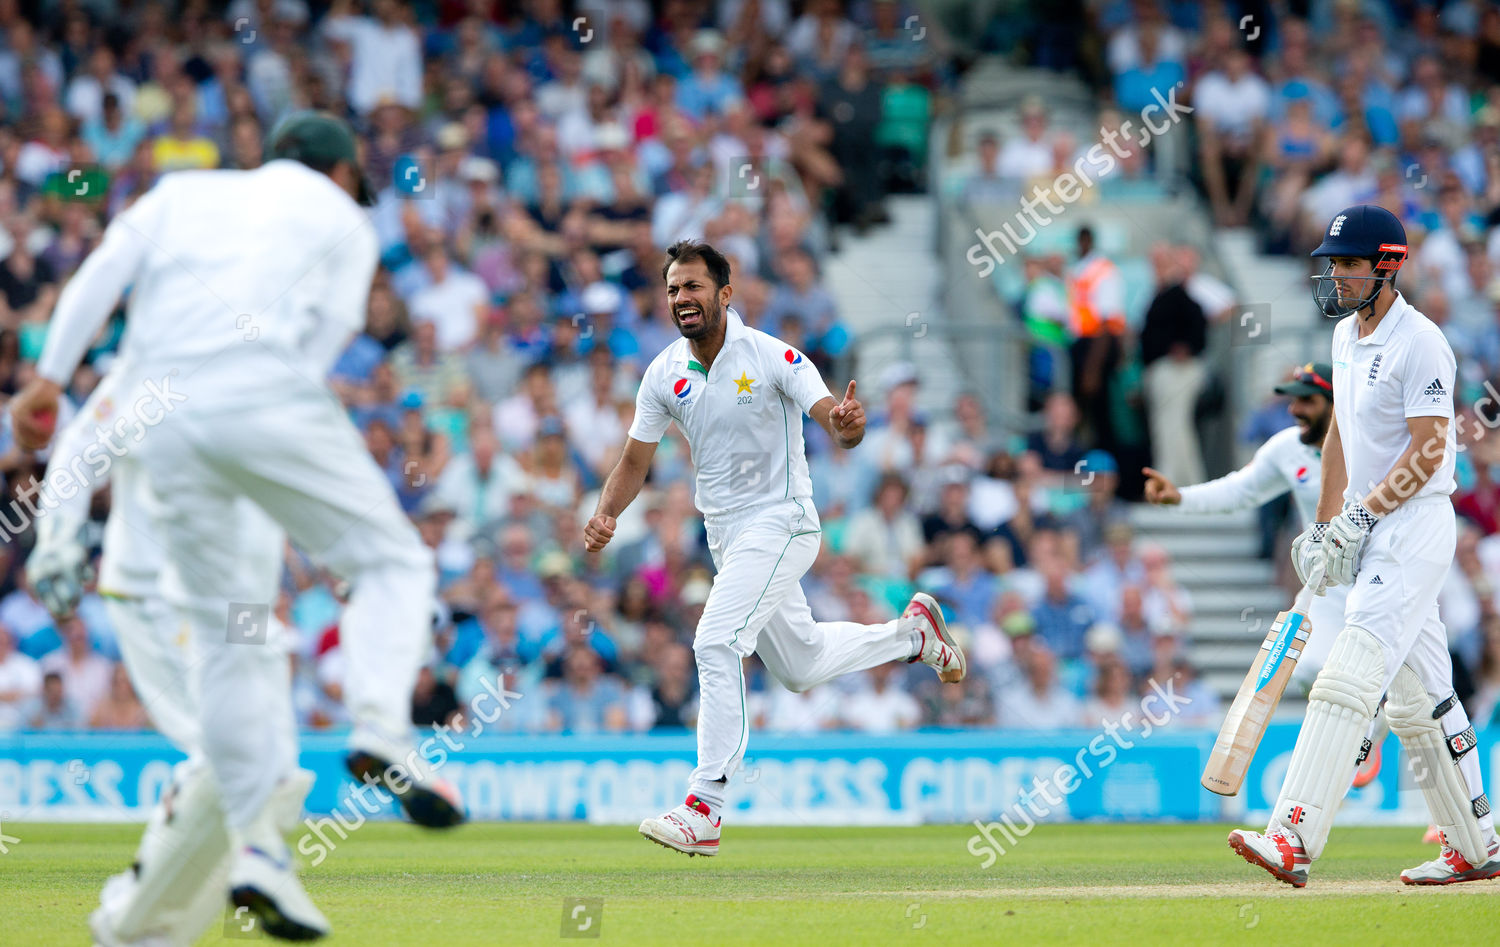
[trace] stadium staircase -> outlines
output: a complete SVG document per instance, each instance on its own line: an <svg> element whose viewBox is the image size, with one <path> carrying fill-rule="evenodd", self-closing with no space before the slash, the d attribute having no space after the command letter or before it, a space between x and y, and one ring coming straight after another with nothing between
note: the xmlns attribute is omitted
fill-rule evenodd
<svg viewBox="0 0 1500 947"><path fill-rule="evenodd" d="M857 379L861 400L877 411L885 396L879 385L882 372L893 362L908 361L916 367L920 382L920 402L924 405L949 405L958 393L959 379L949 368L952 363L948 335L927 330L942 322L938 289L941 271L935 252L936 217L930 195L889 195L883 203L892 221L860 235L841 227L839 249L827 257L823 282L838 302L841 317L856 338L865 338L858 348ZM831 379L840 389L847 380Z"/></svg>

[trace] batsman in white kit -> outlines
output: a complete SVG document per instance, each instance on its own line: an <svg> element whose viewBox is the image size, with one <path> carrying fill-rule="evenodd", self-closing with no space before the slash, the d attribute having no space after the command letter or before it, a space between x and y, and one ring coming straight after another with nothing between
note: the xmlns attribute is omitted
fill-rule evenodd
<svg viewBox="0 0 1500 947"><path fill-rule="evenodd" d="M1175 506L1185 513L1229 512L1256 508L1289 491L1302 521L1314 521L1321 484L1322 448L1333 414L1332 365L1308 362L1295 369L1292 378L1273 390L1291 399L1287 409L1297 423L1270 436L1244 467L1214 481L1179 487L1159 471L1146 467L1145 499L1153 504ZM1309 612L1312 633L1294 669L1293 680L1308 690L1324 663L1342 624L1348 586L1335 586L1311 600ZM1379 712L1361 749L1360 762L1351 785L1361 787L1376 779L1380 765L1380 747L1388 733L1384 712Z"/></svg>
<svg viewBox="0 0 1500 947"><path fill-rule="evenodd" d="M351 586L340 642L350 657L345 699L355 723L346 764L357 778L384 784L415 822L436 827L456 824L464 818L456 790L434 777L410 735L410 698L429 633L435 583L435 564L346 414L322 379L362 323L378 250L371 223L358 204L369 200L351 129L334 116L299 112L271 131L265 165L253 171L174 172L116 218L59 299L35 381L11 403L18 439L25 447L46 444L61 392L99 328L128 287L127 328L121 347L121 391L171 385L176 406L129 451L150 489L166 560L162 592L191 634L201 743L219 794L230 851L229 883L232 902L257 913L267 934L287 939L313 939L330 927L303 890L294 870L276 797L279 784L297 778L296 747L279 724L289 684L285 659L263 639L235 638L246 606L269 605L263 579L261 535L238 535L240 497L250 499L317 561Z"/></svg>
<svg viewBox="0 0 1500 947"><path fill-rule="evenodd" d="M1324 315L1340 318L1332 340L1335 415L1325 442L1322 481L1316 518L1292 545L1298 575L1311 587L1349 585L1342 627L1309 695L1308 707L1267 832L1236 830L1229 835L1230 848L1286 883L1305 887L1310 866L1324 851L1335 812L1350 782L1363 738L1383 695L1390 728L1400 740L1444 845L1438 858L1400 873L1405 884L1445 884L1500 877L1500 848L1482 781L1474 728L1453 692L1452 665L1436 600L1455 551L1453 394L1456 359L1441 330L1395 291L1395 277L1408 252L1404 228L1393 214L1375 205L1356 205L1335 216L1314 256L1329 259L1313 293Z"/></svg>
<svg viewBox="0 0 1500 947"><path fill-rule="evenodd" d="M638 390L635 415L621 459L606 480L595 513L585 528L586 549L597 552L612 539L617 517L641 490L659 441L674 420L689 444L695 469L697 507L704 515L709 549L718 572L697 627L693 648L699 676L698 765L691 775L685 802L663 815L643 820L638 831L652 841L690 855L718 853L727 783L745 754L749 732L742 661L755 651L779 683L797 693L838 676L893 661L924 661L946 682L961 681L966 669L964 653L948 634L938 602L924 592L915 594L900 618L876 625L815 621L799 582L816 558L821 542L802 433L803 413L816 420L840 449L853 449L864 436L865 417L851 380L843 399L836 403L820 374L797 348L744 324L730 304L730 265L714 247L685 239L668 249L663 273L671 315L682 336L650 362Z"/></svg>

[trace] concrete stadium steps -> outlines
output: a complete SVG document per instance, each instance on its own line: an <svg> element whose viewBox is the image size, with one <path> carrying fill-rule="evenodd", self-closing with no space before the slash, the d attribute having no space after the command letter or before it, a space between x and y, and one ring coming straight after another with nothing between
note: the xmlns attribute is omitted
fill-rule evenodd
<svg viewBox="0 0 1500 947"><path fill-rule="evenodd" d="M848 228L839 229L840 248L824 261L823 281L838 303L840 316L857 338L862 337L856 370L861 400L877 410L884 401L878 382L882 371L893 362L905 360L915 365L920 379L919 403L925 408L947 407L959 392L961 381L952 370L951 340L946 333L928 330L944 321L939 298L940 267L935 252L935 212L930 195L890 195L883 202L892 222L873 228L861 237ZM844 379L830 379L830 384L842 388Z"/></svg>

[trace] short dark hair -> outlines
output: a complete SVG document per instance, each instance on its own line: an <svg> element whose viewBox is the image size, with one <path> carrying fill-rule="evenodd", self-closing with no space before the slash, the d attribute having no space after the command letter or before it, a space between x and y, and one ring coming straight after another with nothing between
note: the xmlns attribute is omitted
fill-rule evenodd
<svg viewBox="0 0 1500 947"><path fill-rule="evenodd" d="M704 263L719 290L730 283L730 266L726 258L710 244L690 239L684 239L673 244L666 251L666 256L661 272L663 281L666 282L668 270L673 263L700 260Z"/></svg>

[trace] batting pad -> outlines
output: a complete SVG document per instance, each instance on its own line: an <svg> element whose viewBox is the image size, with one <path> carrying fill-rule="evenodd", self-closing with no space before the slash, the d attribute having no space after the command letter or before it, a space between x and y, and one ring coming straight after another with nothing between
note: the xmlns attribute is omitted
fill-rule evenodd
<svg viewBox="0 0 1500 947"><path fill-rule="evenodd" d="M137 855L138 870L135 891L114 920L115 933L123 940L132 941L153 933L169 932L175 943L193 943L221 913L227 897L229 839L220 807L220 798L210 769L202 759L192 759L179 766L170 795L153 810ZM199 891L217 886L212 914L203 918Z"/></svg>
<svg viewBox="0 0 1500 947"><path fill-rule="evenodd" d="M1472 867L1484 864L1500 849L1484 789L1475 744L1475 734L1463 706L1454 698L1437 705L1413 670L1403 664L1393 682L1385 709L1391 726L1411 760L1412 773L1423 794L1433 820L1445 836L1449 846L1459 852Z"/></svg>
<svg viewBox="0 0 1500 947"><path fill-rule="evenodd" d="M1310 691L1308 709L1294 749L1283 788L1271 822L1292 830L1301 840L1309 859L1317 859L1325 846L1335 812L1351 782L1359 751L1379 702L1385 671L1382 645L1365 629L1350 625L1339 634L1323 668Z"/></svg>

